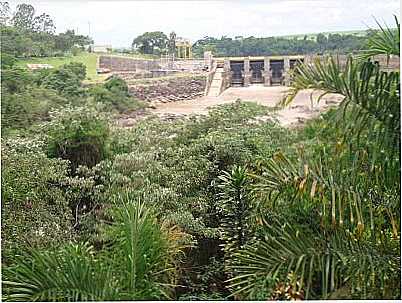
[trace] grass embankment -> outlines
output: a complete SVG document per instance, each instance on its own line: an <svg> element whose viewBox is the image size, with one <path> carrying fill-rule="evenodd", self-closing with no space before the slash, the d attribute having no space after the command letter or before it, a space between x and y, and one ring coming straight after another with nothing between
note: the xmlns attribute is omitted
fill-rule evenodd
<svg viewBox="0 0 402 303"><path fill-rule="evenodd" d="M86 67L87 76L86 77L86 82L98 82L102 81L107 77L104 75L100 75L96 74L97 60L100 54L89 53L83 52L76 56L54 57L32 58L19 60L19 65L26 67L26 64L49 64L56 68L62 65L67 64L73 62L78 62L83 63Z"/></svg>
<svg viewBox="0 0 402 303"><path fill-rule="evenodd" d="M26 67L26 64L49 64L56 68L62 65L67 64L73 62L78 62L83 63L86 67L87 75L84 84L94 84L99 83L104 81L108 76L107 74L96 74L97 63L98 57L103 54L97 54L93 53L82 52L76 56L52 57L33 58L21 59L19 60L18 65ZM111 53L113 54L104 54L105 55L115 56L120 57L138 59L150 60L154 59L154 56L148 55L129 55L117 54Z"/></svg>

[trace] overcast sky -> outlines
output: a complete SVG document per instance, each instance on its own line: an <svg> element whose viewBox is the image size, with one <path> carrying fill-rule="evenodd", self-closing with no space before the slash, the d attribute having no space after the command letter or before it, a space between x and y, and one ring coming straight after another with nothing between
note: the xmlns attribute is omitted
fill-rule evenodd
<svg viewBox="0 0 402 303"><path fill-rule="evenodd" d="M146 31L162 31L168 34L173 30L180 36L195 41L205 36L220 37L224 35L231 37L240 36L250 36L261 37L282 35L365 29L369 27L376 27L374 17L393 26L393 14L400 15L400 0L282 0L206 1L76 1L28 1L10 1L13 10L18 3L31 3L36 9L37 14L45 12L52 16L55 21L58 32L68 29L76 29L78 33L88 35L90 26L90 33L96 44L112 44L113 47L130 46L133 38Z"/></svg>

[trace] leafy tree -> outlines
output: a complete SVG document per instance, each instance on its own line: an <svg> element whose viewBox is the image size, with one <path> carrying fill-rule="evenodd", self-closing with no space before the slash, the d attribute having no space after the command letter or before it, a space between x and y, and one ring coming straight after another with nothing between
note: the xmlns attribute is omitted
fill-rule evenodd
<svg viewBox="0 0 402 303"><path fill-rule="evenodd" d="M29 31L34 29L34 20L35 10L33 6L29 4L24 4L24 3L18 5L12 19L12 23L16 28Z"/></svg>
<svg viewBox="0 0 402 303"><path fill-rule="evenodd" d="M322 33L318 34L316 38L316 42L317 42L320 48L320 51L323 52L326 48L328 41L327 37L323 34Z"/></svg>
<svg viewBox="0 0 402 303"><path fill-rule="evenodd" d="M327 40L324 34L318 34L315 40L304 38L294 38L268 37L262 38L248 37L240 39L234 39L226 37L217 38L209 37L205 37L195 42L193 46L193 53L199 57L203 56L204 51L211 51L218 56L231 56L266 55L266 56L275 55L312 54L310 53L332 52L336 51L340 53L348 53L362 49L368 36L344 35L335 34L329 35Z"/></svg>
<svg viewBox="0 0 402 303"><path fill-rule="evenodd" d="M163 32L157 31L153 32L147 32L137 37L133 40L132 47L138 49L141 53L146 54L160 54L165 52L167 47L168 39L166 35Z"/></svg>
<svg viewBox="0 0 402 303"><path fill-rule="evenodd" d="M35 17L33 21L33 27L32 27L35 32L38 32L50 34L54 34L56 28L53 21L48 14L43 13L43 14L40 15Z"/></svg>
<svg viewBox="0 0 402 303"><path fill-rule="evenodd" d="M67 30L66 32L58 34L55 38L55 45L56 49L65 52L69 51L74 45L78 45L82 48L88 45L93 43L93 41L90 37L81 35L76 35L74 31L75 30Z"/></svg>
<svg viewBox="0 0 402 303"><path fill-rule="evenodd" d="M72 30L68 30L64 33L61 33L55 37L55 45L56 49L57 49L64 52L68 51L74 45L74 41L73 39L74 35L74 31Z"/></svg>
<svg viewBox="0 0 402 303"><path fill-rule="evenodd" d="M7 21L9 9L7 2L1 5L4 22L2 21L1 31L2 39L1 50L17 57L37 57L52 56L60 52L65 53L73 50L74 46L82 49L93 42L90 37L81 35L76 35L73 30L67 30L66 32L55 35L56 28L54 22L50 16L44 13L35 17L35 10L33 6L28 4L21 4L17 6L17 9L11 21L9 27Z"/></svg>
<svg viewBox="0 0 402 303"><path fill-rule="evenodd" d="M1 48L2 53L7 53L16 57L26 56L32 53L32 46L33 42L31 38L25 34L20 30L14 27L6 26L1 26L2 41Z"/></svg>
<svg viewBox="0 0 402 303"><path fill-rule="evenodd" d="M0 25L7 25L11 17L11 13L9 3L7 2L0 2Z"/></svg>

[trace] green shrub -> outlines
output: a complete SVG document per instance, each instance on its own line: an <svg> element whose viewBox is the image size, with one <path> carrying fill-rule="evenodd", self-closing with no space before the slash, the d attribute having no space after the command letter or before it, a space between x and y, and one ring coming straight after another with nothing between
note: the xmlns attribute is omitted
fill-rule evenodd
<svg viewBox="0 0 402 303"><path fill-rule="evenodd" d="M3 67L1 71L1 82L2 92L16 93L25 90L28 85L31 84L33 79L31 74L26 69L19 67L14 67L10 68L3 69Z"/></svg>
<svg viewBox="0 0 402 303"><path fill-rule="evenodd" d="M86 75L86 67L83 63L77 62L70 62L72 63L65 64L60 68L65 69L72 71L77 77L81 81L85 79Z"/></svg>
<svg viewBox="0 0 402 303"><path fill-rule="evenodd" d="M1 70L13 67L17 61L17 59L13 56L9 54L3 52L1 55Z"/></svg>
<svg viewBox="0 0 402 303"><path fill-rule="evenodd" d="M42 151L42 142L35 140L18 138L6 140L2 143L2 191L1 196L2 204L2 257L3 263L11 263L16 255L20 254L22 249L28 248L56 246L73 238L71 222L72 218L68 202L61 185L66 179L68 168L68 163L60 159L48 159Z"/></svg>
<svg viewBox="0 0 402 303"><path fill-rule="evenodd" d="M81 63L73 62L68 64L63 65L59 68L41 72L38 74L37 81L38 84L44 86L44 87L53 89L57 91L61 94L67 97L72 97L79 96L83 95L84 91L81 85L82 80L84 80L86 75L86 67Z"/></svg>
<svg viewBox="0 0 402 303"><path fill-rule="evenodd" d="M103 84L92 87L89 91L89 95L92 96L94 102L103 105L102 110L108 111L112 111L116 110L119 112L123 112L129 110L135 110L146 107L144 103L129 96L128 91L128 87L125 81L117 77L113 77L107 81Z"/></svg>
<svg viewBox="0 0 402 303"><path fill-rule="evenodd" d="M11 94L5 91L2 96L2 106L1 110L2 116L2 133L5 134L11 129L26 129L38 122L46 120L49 118L49 111L62 106L67 102L64 98L58 95L55 91L43 88L38 88L34 87L19 93Z"/></svg>
<svg viewBox="0 0 402 303"><path fill-rule="evenodd" d="M109 111L114 111L123 112L129 110L134 110L144 108L145 104L128 96L126 92L115 89L111 90L106 89L103 85L99 85L92 88L89 93L92 97L94 102L102 105L101 110L111 112Z"/></svg>
<svg viewBox="0 0 402 303"><path fill-rule="evenodd" d="M48 155L52 157L56 157L69 160L73 171L80 165L84 165L91 167L107 157L109 148L108 145L109 127L106 119L93 109L81 107L75 108L68 108L52 113L52 121L46 125L48 136Z"/></svg>
<svg viewBox="0 0 402 303"><path fill-rule="evenodd" d="M74 46L71 48L71 52L73 56L77 56L81 51L82 50L78 47Z"/></svg>
<svg viewBox="0 0 402 303"><path fill-rule="evenodd" d="M127 96L128 92L128 86L126 82L122 79L117 77L113 77L104 83L104 87L108 90L112 92L118 92L125 93Z"/></svg>

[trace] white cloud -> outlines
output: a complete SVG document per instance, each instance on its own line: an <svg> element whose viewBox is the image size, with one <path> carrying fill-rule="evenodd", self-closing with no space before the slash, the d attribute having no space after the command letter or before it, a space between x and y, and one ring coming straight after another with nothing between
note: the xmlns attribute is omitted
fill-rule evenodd
<svg viewBox="0 0 402 303"><path fill-rule="evenodd" d="M308 33L326 31L366 29L368 25L375 28L375 18L385 21L389 24L393 24L393 14L400 15L400 4L398 0L300 0L266 1L251 0L230 2L222 1L78 1L54 1L50 2L38 1L16 1L11 4L24 2L33 4L38 13L47 12L55 19L58 31L64 31L69 28L76 29L82 34L88 34L89 27L88 22L91 26L91 33L97 44L109 43L115 46L129 46L133 38L146 31L161 30L168 34L172 29L180 36L196 40L207 35L218 37L225 35L232 37L237 35L250 36L265 36Z"/></svg>

